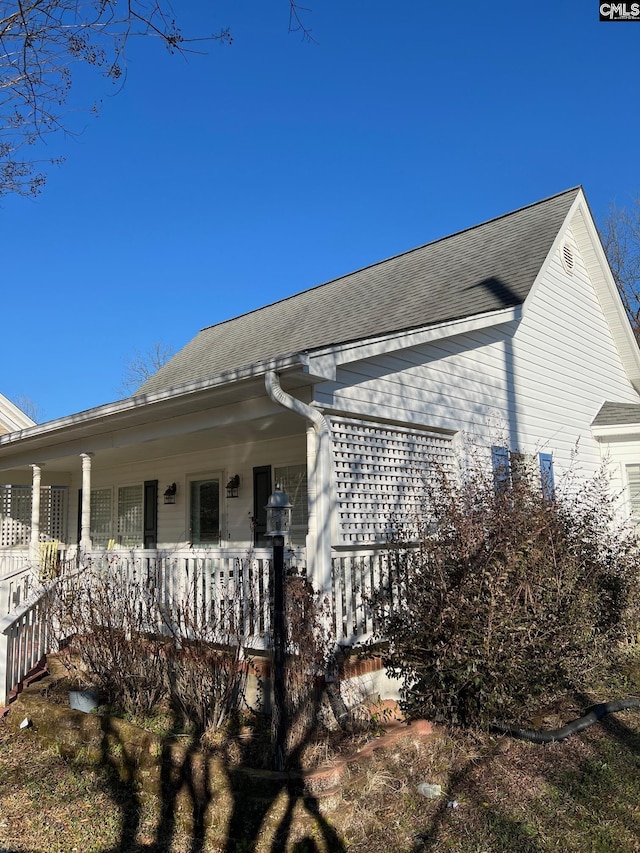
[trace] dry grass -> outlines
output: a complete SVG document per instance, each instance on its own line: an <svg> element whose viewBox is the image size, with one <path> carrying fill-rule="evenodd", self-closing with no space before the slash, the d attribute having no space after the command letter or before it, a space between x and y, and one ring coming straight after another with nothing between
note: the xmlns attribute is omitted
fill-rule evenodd
<svg viewBox="0 0 640 853"><path fill-rule="evenodd" d="M565 742L544 747L470 732L441 732L439 738L426 742L407 736L387 750L376 750L367 761L349 762L340 801L332 811L315 812L315 802L303 802L282 788L279 793L229 802L225 820L194 841L188 830L189 802L176 800L169 822L160 798L138 792L117 778L109 767L96 766L79 755L74 761L63 758L55 749L43 748L32 728L14 732L0 719L0 850L69 852L144 851L175 853L221 850L300 853L316 851L365 853L513 853L638 853L640 849L640 710L617 714ZM244 840L226 844L227 824L234 805L237 823L248 828ZM439 800L426 800L416 789L423 781L439 783L445 792ZM288 825L280 819L288 803L305 821ZM279 841L274 840L273 825L286 828ZM336 754L317 745L318 759Z"/></svg>

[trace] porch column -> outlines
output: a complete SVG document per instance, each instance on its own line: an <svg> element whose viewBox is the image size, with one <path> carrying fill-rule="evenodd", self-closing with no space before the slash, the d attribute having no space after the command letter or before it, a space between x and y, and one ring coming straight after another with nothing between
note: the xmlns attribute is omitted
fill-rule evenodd
<svg viewBox="0 0 640 853"><path fill-rule="evenodd" d="M40 567L40 514L41 492L41 470L43 466L40 464L32 464L32 493L31 526L29 556L31 565L35 567Z"/></svg>
<svg viewBox="0 0 640 853"><path fill-rule="evenodd" d="M312 423L307 422L306 431L307 474L308 510L308 531L306 541L307 573L309 577L315 578L317 574L318 513L317 509L318 503L317 497L318 477L317 465L318 461L316 429Z"/></svg>
<svg viewBox="0 0 640 853"><path fill-rule="evenodd" d="M91 551L90 521L91 521L91 477L92 453L81 453L82 465L82 494L81 517L80 544L80 549L83 554Z"/></svg>

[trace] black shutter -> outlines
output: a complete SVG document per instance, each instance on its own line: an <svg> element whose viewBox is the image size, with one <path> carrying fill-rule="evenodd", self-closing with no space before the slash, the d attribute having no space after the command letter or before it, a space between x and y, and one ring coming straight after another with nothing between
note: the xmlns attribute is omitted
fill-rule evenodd
<svg viewBox="0 0 640 853"><path fill-rule="evenodd" d="M254 507L253 516L254 538L254 545L257 547L265 547L271 544L269 538L265 536L266 530L266 508L272 489L271 470L271 466L262 466L253 468L253 487Z"/></svg>
<svg viewBox="0 0 640 853"><path fill-rule="evenodd" d="M158 493L158 480L144 481L144 529L143 533L145 549L155 549L157 546L157 515Z"/></svg>

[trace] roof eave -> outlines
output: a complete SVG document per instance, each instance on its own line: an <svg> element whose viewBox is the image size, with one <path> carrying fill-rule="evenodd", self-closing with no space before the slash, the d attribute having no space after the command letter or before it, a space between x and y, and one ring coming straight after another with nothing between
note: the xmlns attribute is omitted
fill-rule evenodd
<svg viewBox="0 0 640 853"><path fill-rule="evenodd" d="M627 424L605 424L591 425L592 433L595 439L599 441L626 440L636 438L640 438L640 420L639 422Z"/></svg>
<svg viewBox="0 0 640 853"><path fill-rule="evenodd" d="M105 420L137 412L146 407L157 406L160 414L163 405L194 394L223 387L262 376L272 369L281 372L298 370L305 373L309 370L309 361L307 353L294 353L260 362L238 369L224 372L198 381L183 383L155 393L137 395L77 413L0 436L0 451L4 448L20 443L32 438L38 438L78 427L91 427L92 422L102 430Z"/></svg>
<svg viewBox="0 0 640 853"><path fill-rule="evenodd" d="M513 307L461 318L429 326L393 332L371 338L362 339L339 343L309 351L309 370L319 373L325 372L328 378L335 379L335 375L329 376L329 359L333 360L335 366L387 354L403 349L424 345L450 337L519 321L522 315L522 304Z"/></svg>

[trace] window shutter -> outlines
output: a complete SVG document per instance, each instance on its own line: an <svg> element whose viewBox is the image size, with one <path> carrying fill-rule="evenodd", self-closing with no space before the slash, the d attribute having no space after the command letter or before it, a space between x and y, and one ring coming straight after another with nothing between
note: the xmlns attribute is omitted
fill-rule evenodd
<svg viewBox="0 0 640 853"><path fill-rule="evenodd" d="M158 480L144 481L144 529L143 536L145 549L155 549L157 546L157 516Z"/></svg>
<svg viewBox="0 0 640 853"><path fill-rule="evenodd" d="M626 473L629 492L629 502L631 515L635 518L640 518L640 464L626 465Z"/></svg>
<svg viewBox="0 0 640 853"><path fill-rule="evenodd" d="M552 501L554 497L555 486L554 482L553 457L552 453L539 453L539 465L541 481L542 493L545 500Z"/></svg>
<svg viewBox="0 0 640 853"><path fill-rule="evenodd" d="M510 477L510 460L508 447L492 446L491 451L491 459L495 488L501 491L509 487Z"/></svg>

